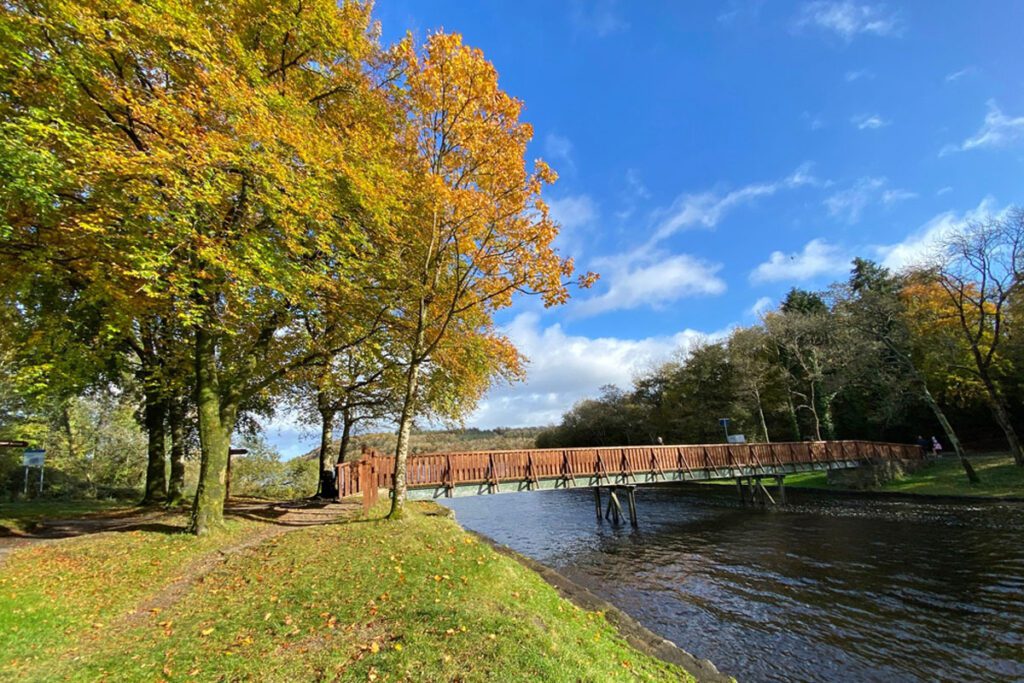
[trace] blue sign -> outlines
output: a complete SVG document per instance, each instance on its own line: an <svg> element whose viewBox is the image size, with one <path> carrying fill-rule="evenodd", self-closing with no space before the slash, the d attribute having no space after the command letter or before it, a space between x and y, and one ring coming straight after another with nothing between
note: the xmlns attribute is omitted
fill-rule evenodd
<svg viewBox="0 0 1024 683"><path fill-rule="evenodd" d="M39 449L27 449L23 451L23 467L43 467L45 459L45 450Z"/></svg>
<svg viewBox="0 0 1024 683"><path fill-rule="evenodd" d="M720 418L718 422L719 422L720 426L724 426L723 427L727 426L730 422L730 418Z"/></svg>

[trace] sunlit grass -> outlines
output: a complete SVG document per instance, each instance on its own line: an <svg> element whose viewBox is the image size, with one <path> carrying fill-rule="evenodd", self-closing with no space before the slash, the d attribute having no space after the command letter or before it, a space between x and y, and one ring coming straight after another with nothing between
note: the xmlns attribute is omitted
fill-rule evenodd
<svg viewBox="0 0 1024 683"><path fill-rule="evenodd" d="M948 456L930 464L920 471L885 485L881 490L933 495L974 495L1000 498L1017 496L1024 497L1024 468L1017 466L1009 454L994 454L970 457L970 461L981 480L981 484L970 484L958 459Z"/></svg>
<svg viewBox="0 0 1024 683"><path fill-rule="evenodd" d="M583 611L558 596L539 576L482 544L430 505L413 504L414 512L400 522L362 520L296 530L221 558L219 551L268 526L264 523L231 523L227 534L207 539L155 532L112 533L19 552L8 558L0 584L0 677L22 680L233 680L286 681L325 680L542 680L546 681L687 680L684 671L631 649L601 614ZM209 567L182 588L167 590L167 585L196 565Z"/></svg>

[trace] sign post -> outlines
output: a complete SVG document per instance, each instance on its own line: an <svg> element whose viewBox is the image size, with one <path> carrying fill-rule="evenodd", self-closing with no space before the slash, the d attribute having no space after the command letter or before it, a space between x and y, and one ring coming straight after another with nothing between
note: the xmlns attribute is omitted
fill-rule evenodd
<svg viewBox="0 0 1024 683"><path fill-rule="evenodd" d="M39 473L38 492L42 493L44 482L45 456L45 450L39 449L26 449L23 453L23 465L25 469L24 492L27 496L29 477L29 471L31 467L39 467Z"/></svg>
<svg viewBox="0 0 1024 683"><path fill-rule="evenodd" d="M729 437L728 426L730 422L730 418L720 418L719 423L723 428L725 432L726 440L729 443Z"/></svg>

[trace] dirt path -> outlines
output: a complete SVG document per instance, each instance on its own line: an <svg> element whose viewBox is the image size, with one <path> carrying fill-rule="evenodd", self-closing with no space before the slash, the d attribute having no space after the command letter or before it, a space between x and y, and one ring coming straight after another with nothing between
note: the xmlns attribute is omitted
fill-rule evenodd
<svg viewBox="0 0 1024 683"><path fill-rule="evenodd" d="M224 563L232 556L289 532L308 527L337 522L354 516L362 507L354 502L332 503L313 503L306 501L273 504L261 502L235 501L226 515L243 518L269 520L270 523L260 528L240 543L216 551L198 558L188 565L176 579L138 605L136 609L121 619L126 626L135 625L151 614L171 607L187 594L195 583Z"/></svg>
<svg viewBox="0 0 1024 683"><path fill-rule="evenodd" d="M100 512L77 518L45 520L36 524L28 533L0 537L0 566L9 553L17 549L86 535L135 531L162 531L168 533L183 532L185 528L184 509L134 509ZM272 502L253 499L232 499L225 508L225 517L265 522L268 526L253 535L241 546L222 550L221 553L240 550L282 533L315 525L334 522L354 514L361 508L358 503L347 501L339 503L303 500L286 502Z"/></svg>

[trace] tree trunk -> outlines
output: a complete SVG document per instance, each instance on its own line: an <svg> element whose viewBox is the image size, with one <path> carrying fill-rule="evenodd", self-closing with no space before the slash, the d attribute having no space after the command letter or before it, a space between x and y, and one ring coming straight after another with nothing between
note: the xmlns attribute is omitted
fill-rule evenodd
<svg viewBox="0 0 1024 683"><path fill-rule="evenodd" d="M166 451L165 443L166 439L165 421L167 409L165 400L161 395L162 389L157 382L157 378L148 372L144 382L144 421L147 434L147 465L144 495L141 505L152 505L165 501L167 496Z"/></svg>
<svg viewBox="0 0 1024 683"><path fill-rule="evenodd" d="M988 395L991 409L996 422L1004 432L1009 448L1017 466L1024 466L1024 455L1020 441L1014 428L1008 411L1002 397L987 372L980 374Z"/></svg>
<svg viewBox="0 0 1024 683"><path fill-rule="evenodd" d="M392 502L390 511L388 515L388 519L399 519L403 516L406 493L406 462L408 454L411 426L414 413L414 404L418 386L419 362L412 362L406 377L406 384L398 432L398 437L396 446Z"/></svg>
<svg viewBox="0 0 1024 683"><path fill-rule="evenodd" d="M834 440L835 436L834 424L831 409L832 400L827 398L820 381L816 380L814 384L815 417L818 422L818 440Z"/></svg>
<svg viewBox="0 0 1024 683"><path fill-rule="evenodd" d="M946 417L944 412L935 400L922 377L918 376L918 381L921 387L923 397L942 427L945 435L957 456L970 483L975 485L981 482L969 460L965 457L960 441L951 424Z"/></svg>
<svg viewBox="0 0 1024 683"><path fill-rule="evenodd" d="M196 400L201 453L199 480L192 510L189 531L197 535L202 535L222 529L224 525L223 514L230 443L230 436L234 421L234 410L222 405L216 363L214 339L206 330L196 329Z"/></svg>
<svg viewBox="0 0 1024 683"><path fill-rule="evenodd" d="M225 506L229 500L231 488L232 476L232 469L233 459L230 448L230 435L229 437L228 450L226 462L224 481L224 500Z"/></svg>
<svg viewBox="0 0 1024 683"><path fill-rule="evenodd" d="M812 381L809 384L811 395L806 407L812 415L813 419L814 432L815 440L822 441L821 426L821 422L818 409L817 387L816 382Z"/></svg>
<svg viewBox="0 0 1024 683"><path fill-rule="evenodd" d="M802 435L798 415L792 399L792 392L787 381L787 389L786 393L787 399L788 414L790 422L791 434L791 438L796 441L802 441Z"/></svg>
<svg viewBox="0 0 1024 683"><path fill-rule="evenodd" d="M324 401L320 400L321 406L319 410L321 417L321 432L319 452L319 476L316 497L323 498L335 498L337 494L333 463L331 462L330 447L333 440L333 425L335 414L334 410L322 406Z"/></svg>
<svg viewBox="0 0 1024 683"><path fill-rule="evenodd" d="M771 443L761 398L759 389L755 387L754 394L756 401L761 425L766 443Z"/></svg>
<svg viewBox="0 0 1024 683"><path fill-rule="evenodd" d="M184 407L181 399L171 399L168 406L168 415L169 429L171 438L170 473L167 502L167 506L177 506L185 503L184 490L185 464L185 440Z"/></svg>
<svg viewBox="0 0 1024 683"><path fill-rule="evenodd" d="M351 417L351 410L347 407L342 410L342 417L343 429L338 452L336 463L340 463L344 462L351 440L351 432L354 425L354 421Z"/></svg>

